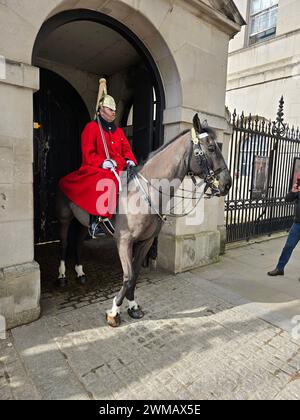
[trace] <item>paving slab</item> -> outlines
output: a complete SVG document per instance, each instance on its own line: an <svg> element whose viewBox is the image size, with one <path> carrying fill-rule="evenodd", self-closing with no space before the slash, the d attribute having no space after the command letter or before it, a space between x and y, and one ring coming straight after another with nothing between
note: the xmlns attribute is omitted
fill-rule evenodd
<svg viewBox="0 0 300 420"><path fill-rule="evenodd" d="M108 327L105 320L105 311L111 307L111 295L115 294L108 280L99 285L96 281L87 288L68 287L65 292L52 290L49 286L44 292L42 301L43 315L39 321L10 331L6 340L0 340L0 399L73 400L136 400L267 399L300 399L300 341L295 331L296 325L291 324L291 317L300 314L299 303L299 250L295 255L284 278L270 279L265 275L266 268L271 268L282 245L282 239L229 251L218 264L175 276L160 272L143 272L138 284L137 299L145 311L145 317L138 321L130 319L124 306L122 313L122 325L116 329ZM112 282L117 289L116 275ZM262 254L270 256L267 263ZM90 262L89 269L94 268Z"/></svg>

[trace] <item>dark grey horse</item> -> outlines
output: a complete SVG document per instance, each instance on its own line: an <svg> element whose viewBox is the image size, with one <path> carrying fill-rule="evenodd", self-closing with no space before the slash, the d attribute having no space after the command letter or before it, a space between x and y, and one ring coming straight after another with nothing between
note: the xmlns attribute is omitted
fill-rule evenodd
<svg viewBox="0 0 300 420"><path fill-rule="evenodd" d="M203 179L207 186L211 188L215 195L224 196L228 194L232 183L231 177L221 152L216 142L215 132L211 128L201 126L198 114L194 118L194 129L186 131L151 155L147 162L138 172L138 182L135 188L130 189L127 195L120 193L119 202L119 208L127 208L127 212L118 212L115 218L115 233L114 237L123 269L123 285L119 293L114 300L112 309L107 313L107 321L110 326L116 327L120 325L120 312L124 299L128 300L129 305L128 314L135 319L140 319L145 315L135 300L135 291L137 279L143 262L162 227L164 213L160 201L162 190L158 195L155 189L149 187L153 180L178 181L174 190L179 188L182 181L190 173ZM65 277L65 264L68 229L74 216L82 226L77 245L77 263L76 270L79 280L85 281L85 276L80 259L80 254L83 241L86 235L89 222L89 215L68 199L61 191L57 197L57 215L61 225L61 234L62 256L59 270L61 282ZM139 203L139 215L133 210L133 203ZM133 185L134 180L129 181L129 187Z"/></svg>

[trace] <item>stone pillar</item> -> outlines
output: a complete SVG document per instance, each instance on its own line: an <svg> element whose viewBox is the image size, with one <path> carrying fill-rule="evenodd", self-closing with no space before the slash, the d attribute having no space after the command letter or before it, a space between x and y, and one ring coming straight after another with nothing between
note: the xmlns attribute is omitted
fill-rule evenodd
<svg viewBox="0 0 300 420"><path fill-rule="evenodd" d="M212 263L218 262L220 253L220 233L217 227L218 211L217 199L207 200L200 204L201 209L200 213L203 217L203 221L199 220L199 224L189 224L187 219L178 219L170 223L165 225L159 238L159 255L158 260L159 266L167 270L175 273L179 273Z"/></svg>
<svg viewBox="0 0 300 420"><path fill-rule="evenodd" d="M37 69L28 65L7 60L3 60L0 82L0 107L1 111L0 128L0 314L5 317L7 327L9 328L36 320L40 313L40 273L38 264L34 262L33 201L33 94L39 87L39 74Z"/></svg>

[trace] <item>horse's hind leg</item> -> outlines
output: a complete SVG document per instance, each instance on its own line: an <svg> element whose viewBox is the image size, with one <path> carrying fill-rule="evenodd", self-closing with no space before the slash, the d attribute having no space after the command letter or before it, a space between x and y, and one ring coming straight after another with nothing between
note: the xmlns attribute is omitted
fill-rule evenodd
<svg viewBox="0 0 300 420"><path fill-rule="evenodd" d="M158 247L158 237L155 237L149 251L148 252L146 256L146 257L142 263L142 266L146 268L151 267L149 268L155 270L157 269L157 265Z"/></svg>
<svg viewBox="0 0 300 420"><path fill-rule="evenodd" d="M60 247L60 259L61 257L59 269L58 285L62 287L66 285L66 261L68 242L68 234L70 225L73 219L73 214L69 206L69 202L66 196L58 189L56 199L56 214L60 224L60 238L61 242Z"/></svg>
<svg viewBox="0 0 300 420"><path fill-rule="evenodd" d="M118 250L123 270L123 286L118 294L115 298L113 302L113 306L111 310L107 312L107 321L110 326L114 327L118 327L121 322L120 313L123 302L128 290L132 288L132 286L134 279L134 274L132 264L132 250L133 246L132 241L123 239L118 242Z"/></svg>
<svg viewBox="0 0 300 420"><path fill-rule="evenodd" d="M66 284L66 262L68 243L68 233L69 229L72 219L72 217L66 219L60 220L60 232L61 246L60 253L61 257L59 269L58 285L63 288Z"/></svg>
<svg viewBox="0 0 300 420"><path fill-rule="evenodd" d="M79 284L84 285L87 283L87 278L83 270L82 259L82 249L85 237L87 236L88 230L85 226L80 225L77 239L76 250L76 263L75 270L77 274L77 277Z"/></svg>

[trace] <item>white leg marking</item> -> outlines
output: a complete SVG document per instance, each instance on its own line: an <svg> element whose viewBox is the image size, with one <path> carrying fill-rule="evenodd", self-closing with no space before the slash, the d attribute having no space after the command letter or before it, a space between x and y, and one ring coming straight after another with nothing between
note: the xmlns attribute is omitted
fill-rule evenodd
<svg viewBox="0 0 300 420"><path fill-rule="evenodd" d="M83 270L83 266L82 265L78 266L76 264L75 268L76 274L77 272L77 277L79 278L85 276L85 274Z"/></svg>
<svg viewBox="0 0 300 420"><path fill-rule="evenodd" d="M136 302L137 301L129 301L128 299L129 309L133 309L136 310L140 307L139 306Z"/></svg>
<svg viewBox="0 0 300 420"><path fill-rule="evenodd" d="M59 267L59 276L60 280L62 278L66 278L66 270L65 261L62 260Z"/></svg>
<svg viewBox="0 0 300 420"><path fill-rule="evenodd" d="M116 298L117 300L116 296L113 301L113 306L111 310L106 312L109 313L107 314L113 317L116 317L119 313L120 315L121 310L121 306L117 306L116 303Z"/></svg>

